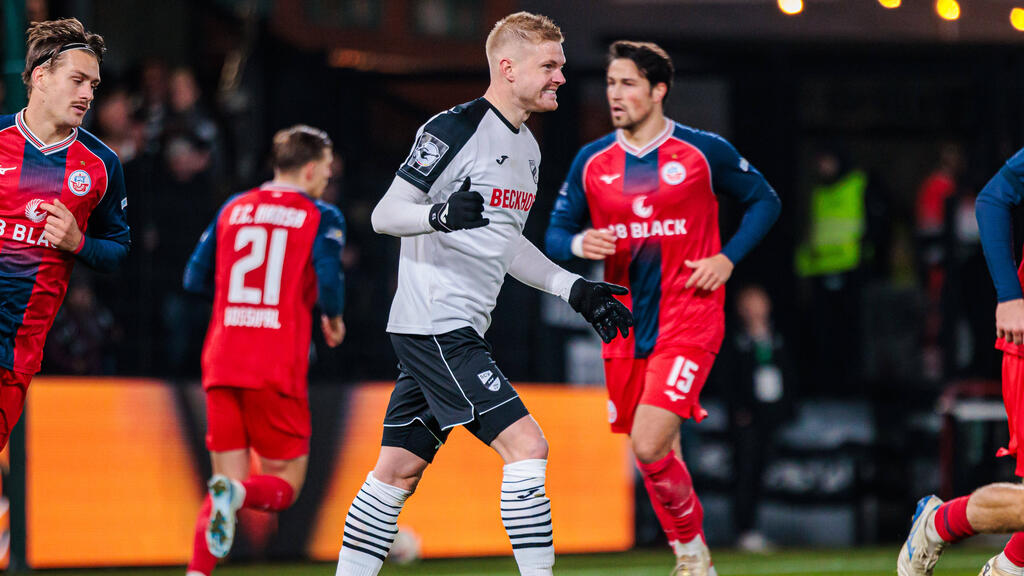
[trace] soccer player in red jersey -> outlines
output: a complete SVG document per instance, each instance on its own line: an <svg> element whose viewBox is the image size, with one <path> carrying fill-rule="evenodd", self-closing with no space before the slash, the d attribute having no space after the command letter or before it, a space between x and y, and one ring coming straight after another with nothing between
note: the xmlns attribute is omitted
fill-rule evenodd
<svg viewBox="0 0 1024 576"><path fill-rule="evenodd" d="M978 195L976 209L979 232L988 266L997 294L995 347L1003 352L1002 375L1002 390L1009 426L1009 446L997 451L997 456L1013 456L1017 459L1015 474L1024 478L1024 456L1021 452L1021 444L1024 440L1024 306L1024 260L1017 269L1013 256L1012 214L1014 208L1024 204L1024 148L1009 159ZM953 543L978 533L1013 533L1002 552L989 560L979 574L986 576L1024 576L1024 487L1019 483L994 483L982 487L970 494L945 502L933 495L922 498L917 505L910 532L898 556L897 569L899 576L930 576L944 548Z"/></svg>
<svg viewBox="0 0 1024 576"><path fill-rule="evenodd" d="M763 238L780 213L780 200L764 178L721 137L675 123L664 116L663 102L671 86L673 68L669 56L656 44L620 41L611 45L608 58L607 95L613 124L618 130L584 147L573 162L552 214L546 240L547 253L558 260L576 257L604 261L605 281L629 287L631 293L621 299L633 311L635 327L631 336L604 344L605 373L609 397L609 417L613 432L629 434L651 501L678 559L673 575L701 576L714 573L702 531L703 512L678 445L682 419L706 417L698 398L724 336L724 286L737 262ZM747 206L739 230L722 249L718 224L718 196L727 195Z"/></svg>
<svg viewBox="0 0 1024 576"><path fill-rule="evenodd" d="M5 446L23 408L27 387L40 366L45 339L66 292L75 260L101 271L114 271L127 256L130 240L125 213L126 197L122 168L115 153L94 136L80 127L100 81L100 63L106 48L101 36L88 32L76 18L34 23L28 30L26 64L22 77L28 93L28 106L16 114L0 116L0 448Z"/></svg>
<svg viewBox="0 0 1024 576"><path fill-rule="evenodd" d="M203 383L207 404L207 443L214 473L197 522L193 555L187 574L210 576L218 559L227 556L234 538L237 511L242 507L275 512L288 508L297 498L306 474L311 426L307 392L307 374L313 307L318 301L322 311L321 326L328 346L338 346L346 333L342 317L344 288L341 258L346 224L337 208L320 200L331 174L333 144L324 131L301 125L279 131L273 139L274 180L230 198L203 234L186 268L184 283L187 291L213 296L213 309L203 352ZM248 476L250 447L260 457L261 474Z"/></svg>

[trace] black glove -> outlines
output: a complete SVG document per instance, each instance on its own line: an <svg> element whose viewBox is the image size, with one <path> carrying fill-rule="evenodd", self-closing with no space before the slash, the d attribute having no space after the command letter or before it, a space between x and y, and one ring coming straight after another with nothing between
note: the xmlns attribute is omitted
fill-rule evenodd
<svg viewBox="0 0 1024 576"><path fill-rule="evenodd" d="M629 294L628 288L614 284L602 282L593 282L580 278L573 284L568 301L572 308L583 316L594 328L605 343L609 343L615 338L617 330L624 337L628 337L629 327L634 325L632 314L623 304L612 296Z"/></svg>
<svg viewBox="0 0 1024 576"><path fill-rule="evenodd" d="M477 228L488 225L490 220L482 217L484 206L484 198L478 193L470 190L471 180L467 177L458 191L451 194L446 202L435 204L431 209L429 215L429 223L436 230L447 233L457 230Z"/></svg>

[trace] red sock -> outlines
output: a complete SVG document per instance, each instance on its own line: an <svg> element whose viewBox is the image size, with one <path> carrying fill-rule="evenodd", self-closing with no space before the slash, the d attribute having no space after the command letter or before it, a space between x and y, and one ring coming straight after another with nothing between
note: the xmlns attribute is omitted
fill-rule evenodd
<svg viewBox="0 0 1024 576"><path fill-rule="evenodd" d="M934 517L934 526L940 537L947 542L955 542L974 535L975 531L968 522L966 511L970 496L964 496L945 503L936 510Z"/></svg>
<svg viewBox="0 0 1024 576"><path fill-rule="evenodd" d="M205 533L211 513L212 503L210 498L207 494L200 509L196 525L193 549L193 556L186 570L199 572L208 576L212 574L213 570L216 566L217 560L210 552L207 545L205 537Z"/></svg>
<svg viewBox="0 0 1024 576"><path fill-rule="evenodd" d="M700 533L703 519L703 509L693 489L691 477L684 463L675 454L673 450L660 461L647 464L638 461L638 466L645 479L645 484L650 482L648 490L653 486L653 494L661 503L672 518L675 530L675 537L682 542L689 542Z"/></svg>
<svg viewBox="0 0 1024 576"><path fill-rule="evenodd" d="M1011 538L1004 549L1003 553L1010 562L1019 567L1024 567L1024 533L1020 532L1016 532Z"/></svg>
<svg viewBox="0 0 1024 576"><path fill-rule="evenodd" d="M678 540L675 529L675 520L657 497L653 483L647 475L642 475L643 479L652 507L661 526L666 535L667 539L670 543Z"/></svg>
<svg viewBox="0 0 1024 576"><path fill-rule="evenodd" d="M246 495L242 508L250 508L265 511L281 511L291 506L294 493L292 486L286 481L278 477L269 475L255 475L242 482L246 490Z"/></svg>

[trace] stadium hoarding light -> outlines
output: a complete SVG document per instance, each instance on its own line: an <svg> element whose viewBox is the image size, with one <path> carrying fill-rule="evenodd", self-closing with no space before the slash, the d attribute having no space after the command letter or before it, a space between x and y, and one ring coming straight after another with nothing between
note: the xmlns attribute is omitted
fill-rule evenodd
<svg viewBox="0 0 1024 576"><path fill-rule="evenodd" d="M788 15L796 15L801 13L804 8L803 0L778 0L778 8L784 13Z"/></svg>
<svg viewBox="0 0 1024 576"><path fill-rule="evenodd" d="M1024 8L1020 7L1014 7L1010 13L1010 21L1013 28L1019 31L1024 31Z"/></svg>
<svg viewBox="0 0 1024 576"><path fill-rule="evenodd" d="M935 10L939 17L948 21L954 21L960 18L961 12L960 5L957 0L936 0L935 6Z"/></svg>
<svg viewBox="0 0 1024 576"><path fill-rule="evenodd" d="M38 377L28 391L26 445L32 456L26 463L27 561L31 569L118 566L183 565L191 554L196 514L204 497L205 407L200 386L177 386L165 381L144 379ZM627 437L608 432L605 389L523 384L516 387L537 418L545 422L545 434L555 458L549 463L547 490L558 504L552 510L558 553L615 552L632 548L635 542L633 465ZM290 535L277 541L288 555L322 561L336 560L348 504L374 463L381 440L381 421L394 383L377 383L349 387L315 386L309 390L314 416L313 454L323 454L322 466L311 466L305 497L317 500L309 508L290 510L288 520L258 512L239 523L245 546L233 552L236 559L252 558L253 542L275 538L274 533ZM461 428L452 433L400 520L422 538L422 557L509 555L510 550L494 497L501 485L501 464L493 452ZM296 537L295 526L309 527ZM125 498L128 487L135 496Z"/></svg>

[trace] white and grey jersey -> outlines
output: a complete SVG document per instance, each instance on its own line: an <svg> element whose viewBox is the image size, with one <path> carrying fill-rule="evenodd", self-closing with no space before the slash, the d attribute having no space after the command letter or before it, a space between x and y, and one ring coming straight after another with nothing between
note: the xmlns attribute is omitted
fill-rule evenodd
<svg viewBox="0 0 1024 576"><path fill-rule="evenodd" d="M536 141L526 126L513 127L486 99L480 98L436 115L418 130L412 151L396 174L424 192L423 204L442 203L470 177L472 190L484 196L484 216L490 223L480 228L443 233L431 233L401 238L398 289L393 300L387 331L392 333L434 335L469 326L482 336L490 325L490 315L516 250L536 194L541 155Z"/></svg>

